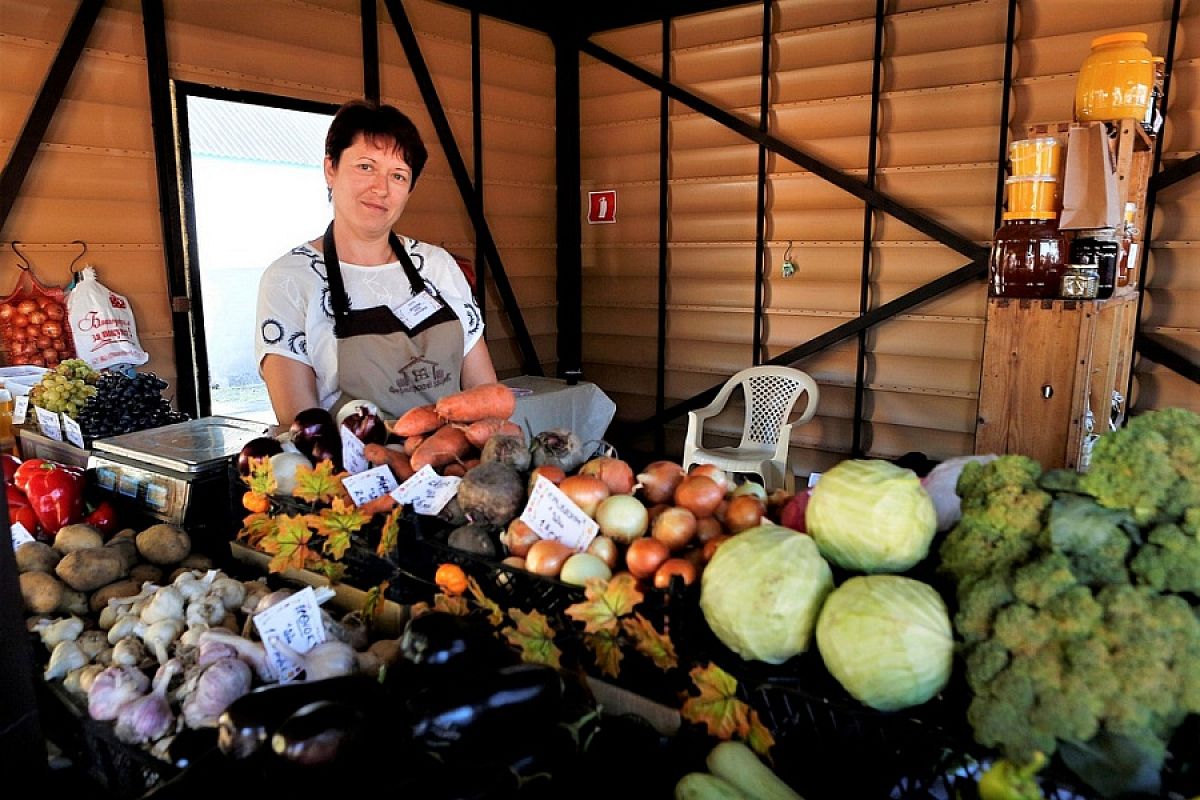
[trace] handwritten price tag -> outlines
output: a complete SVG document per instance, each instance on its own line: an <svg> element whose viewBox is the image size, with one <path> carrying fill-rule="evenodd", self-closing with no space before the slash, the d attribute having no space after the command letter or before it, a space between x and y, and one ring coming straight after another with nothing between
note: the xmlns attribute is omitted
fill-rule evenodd
<svg viewBox="0 0 1200 800"><path fill-rule="evenodd" d="M371 467L364 455L364 444L359 438L344 428L341 436L343 464L344 469L353 476L366 471Z"/></svg>
<svg viewBox="0 0 1200 800"><path fill-rule="evenodd" d="M86 445L81 428L77 421L73 419L67 414L63 414L61 418L64 433L67 441L79 448L86 449Z"/></svg>
<svg viewBox="0 0 1200 800"><path fill-rule="evenodd" d="M390 493L397 488L396 480L389 466L381 465L342 479L343 484L356 506L361 506L377 498Z"/></svg>
<svg viewBox="0 0 1200 800"><path fill-rule="evenodd" d="M13 522L10 526L12 545L13 549L15 550L24 543L36 541L30 533L20 522Z"/></svg>
<svg viewBox="0 0 1200 800"><path fill-rule="evenodd" d="M542 538L556 540L580 552L585 551L599 532L599 526L551 481L539 475L526 506L520 518Z"/></svg>
<svg viewBox="0 0 1200 800"><path fill-rule="evenodd" d="M15 397L12 424L18 426L24 424L28 413L29 403L29 399L28 395L20 395Z"/></svg>
<svg viewBox="0 0 1200 800"><path fill-rule="evenodd" d="M63 441L63 437L58 414L47 410L36 405L34 408L39 427L41 434L51 439L58 441Z"/></svg>
<svg viewBox="0 0 1200 800"><path fill-rule="evenodd" d="M265 648L268 660L279 679L280 684L290 682L303 670L303 664L297 661L288 649L302 655L326 640L325 632L318 601L312 587L306 587L285 600L255 615L253 619Z"/></svg>
<svg viewBox="0 0 1200 800"><path fill-rule="evenodd" d="M456 495L461 478L453 476L440 476L428 465L419 470L391 494L399 503L411 505L418 514L427 515L437 515Z"/></svg>

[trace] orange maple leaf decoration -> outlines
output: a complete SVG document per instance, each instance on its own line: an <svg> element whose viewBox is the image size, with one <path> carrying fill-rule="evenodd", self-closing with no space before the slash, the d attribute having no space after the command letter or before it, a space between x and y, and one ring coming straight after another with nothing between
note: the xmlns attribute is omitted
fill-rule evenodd
<svg viewBox="0 0 1200 800"><path fill-rule="evenodd" d="M499 627L505 621L505 614L498 604L486 596L482 588L474 577L468 577L467 581L468 591L471 596L478 605L488 612L488 621L495 627Z"/></svg>
<svg viewBox="0 0 1200 800"><path fill-rule="evenodd" d="M292 495L309 503L327 503L338 497L347 497L341 479L349 474L344 472L335 475L333 463L325 458L314 467L299 466L294 474L296 483Z"/></svg>
<svg viewBox="0 0 1200 800"><path fill-rule="evenodd" d="M278 487L274 474L270 457L252 457L248 460L250 472L241 479L249 486L250 490L265 495L269 495L277 491Z"/></svg>
<svg viewBox="0 0 1200 800"><path fill-rule="evenodd" d="M267 513L256 513L245 517L242 528L237 535L237 540L244 540L249 547L257 548L263 538L271 535L277 531L277 521Z"/></svg>
<svg viewBox="0 0 1200 800"><path fill-rule="evenodd" d="M366 594L362 610L364 619L369 625L383 613L385 594L390 582L385 580L376 586L371 588Z"/></svg>
<svg viewBox="0 0 1200 800"><path fill-rule="evenodd" d="M537 663L560 668L561 651L554 642L554 631L550 626L545 615L537 611L525 613L517 609L510 609L509 614L517 626L502 629L506 639L521 650L522 660L529 663Z"/></svg>
<svg viewBox="0 0 1200 800"><path fill-rule="evenodd" d="M265 537L260 541L261 550L274 556L268 564L269 572L281 572L289 568L301 569L321 561L319 554L309 546L313 533L302 516L287 515L277 518L278 529L275 534Z"/></svg>
<svg viewBox="0 0 1200 800"><path fill-rule="evenodd" d="M592 651L595 656L597 666L602 673L613 678L618 678L620 673L620 664L623 658L619 640L611 631L602 631L597 633L584 635L583 640L586 646Z"/></svg>
<svg viewBox="0 0 1200 800"><path fill-rule="evenodd" d="M455 595L454 596L443 593L439 593L434 596L433 610L458 616L466 616L471 612L466 597Z"/></svg>
<svg viewBox="0 0 1200 800"><path fill-rule="evenodd" d="M571 605L564 611L568 616L585 625L584 633L596 633L604 631L615 633L619 632L619 619L628 614L644 599L644 595L637 589L635 579L630 574L621 574L609 580L595 579L587 581L585 587L585 601Z"/></svg>
<svg viewBox="0 0 1200 800"><path fill-rule="evenodd" d="M641 615L636 613L630 618L621 620L622 627L625 633L632 638L638 651L650 658L655 665L664 671L670 670L678 666L678 658L671 640L666 634L662 634L646 619Z"/></svg>
<svg viewBox="0 0 1200 800"><path fill-rule="evenodd" d="M318 515L308 515L306 520L318 534L327 538L324 547L326 553L340 560L351 545L352 534L360 530L369 518L353 504L340 497L334 497L330 508L322 509Z"/></svg>
<svg viewBox="0 0 1200 800"><path fill-rule="evenodd" d="M728 740L736 736L746 741L755 751L765 755L774 743L774 739L759 718L756 711L736 696L738 684L736 679L716 665L710 663L705 666L694 667L689 673L694 685L699 689L699 696L688 696L681 707L681 715L692 722L705 725L710 735L723 740Z"/></svg>
<svg viewBox="0 0 1200 800"><path fill-rule="evenodd" d="M376 550L376 555L387 558L396 547L400 530L399 521L403 506L397 505L387 516L382 527L381 537Z"/></svg>

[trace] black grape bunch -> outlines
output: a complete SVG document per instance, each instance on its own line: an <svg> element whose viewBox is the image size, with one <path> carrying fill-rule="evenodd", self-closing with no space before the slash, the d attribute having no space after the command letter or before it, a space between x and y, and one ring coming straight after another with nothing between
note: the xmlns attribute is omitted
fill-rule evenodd
<svg viewBox="0 0 1200 800"><path fill-rule="evenodd" d="M85 435L91 438L100 438L172 424L188 420L187 415L172 409L170 401L160 394L169 384L152 372L135 373L131 376L112 371L103 371L96 384L97 390L80 411L78 420Z"/></svg>

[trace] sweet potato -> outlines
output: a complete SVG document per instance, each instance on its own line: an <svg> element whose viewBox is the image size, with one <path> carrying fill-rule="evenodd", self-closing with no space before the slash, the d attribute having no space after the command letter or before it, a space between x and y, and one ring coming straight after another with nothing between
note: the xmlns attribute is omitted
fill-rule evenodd
<svg viewBox="0 0 1200 800"><path fill-rule="evenodd" d="M384 494L367 502L362 505L358 506L358 510L364 514L372 516L381 513L389 513L396 507L397 502L391 494Z"/></svg>
<svg viewBox="0 0 1200 800"><path fill-rule="evenodd" d="M464 432L469 442L477 448L483 448L491 437L498 434L513 436L524 439L524 434L519 425L505 418L490 417L476 421L464 426Z"/></svg>
<svg viewBox="0 0 1200 800"><path fill-rule="evenodd" d="M509 418L515 410L516 404L515 396L510 388L499 382L479 385L441 398L435 404L436 415L447 422L469 423L488 418Z"/></svg>
<svg viewBox="0 0 1200 800"><path fill-rule="evenodd" d="M398 482L402 482L408 479L414 473L409 456L402 451L391 447L377 444L369 444L364 447L364 456L368 462L374 466L388 465Z"/></svg>
<svg viewBox="0 0 1200 800"><path fill-rule="evenodd" d="M428 436L423 434L410 436L405 439L403 445L403 450L405 454L411 457L412 455L420 445Z"/></svg>
<svg viewBox="0 0 1200 800"><path fill-rule="evenodd" d="M405 437L430 433L442 426L442 421L435 412L435 405L425 405L412 408L400 416L393 425L392 431L396 436Z"/></svg>
<svg viewBox="0 0 1200 800"><path fill-rule="evenodd" d="M411 457L411 465L414 472L428 465L436 469L462 458L472 449L464 434L460 429L450 426L443 426L425 440L417 449Z"/></svg>

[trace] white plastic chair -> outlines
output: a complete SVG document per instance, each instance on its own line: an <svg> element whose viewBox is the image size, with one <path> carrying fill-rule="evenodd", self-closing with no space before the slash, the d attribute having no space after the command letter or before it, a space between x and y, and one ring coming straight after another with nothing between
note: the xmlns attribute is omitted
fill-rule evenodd
<svg viewBox="0 0 1200 800"><path fill-rule="evenodd" d="M809 422L814 415L819 401L819 390L813 378L803 371L784 366L758 366L742 370L731 377L708 406L690 412L681 465L687 470L694 464L712 464L729 472L755 474L761 477L768 492L779 487L794 492L794 475L789 465L789 446L792 426ZM742 387L745 394L745 416L741 441L736 447L703 447L703 430L705 421L721 413L734 390ZM803 393L807 393L807 405L800 417L792 423L787 422L793 408Z"/></svg>

